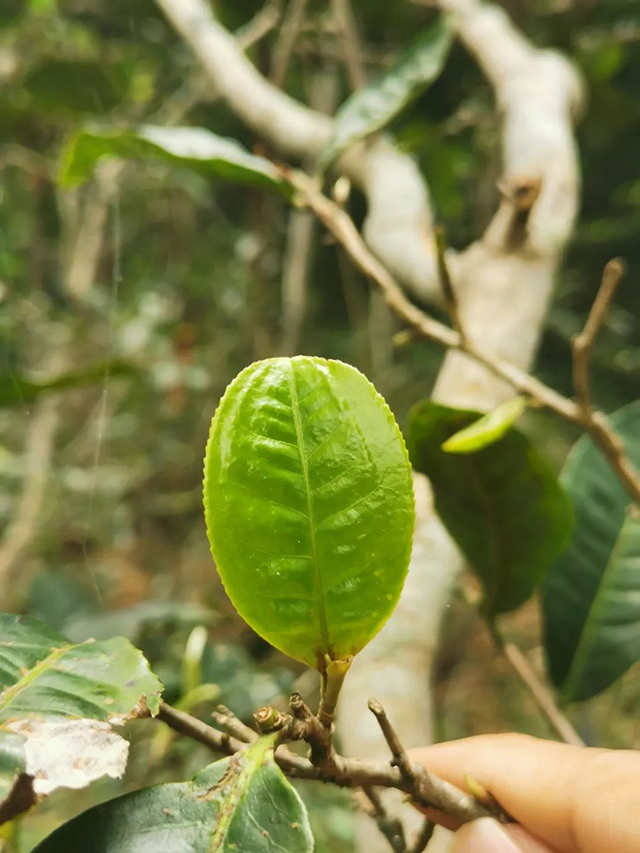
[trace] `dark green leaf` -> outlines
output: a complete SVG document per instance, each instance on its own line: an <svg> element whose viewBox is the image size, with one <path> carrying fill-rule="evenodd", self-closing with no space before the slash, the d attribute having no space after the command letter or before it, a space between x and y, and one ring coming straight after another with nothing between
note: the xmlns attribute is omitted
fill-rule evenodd
<svg viewBox="0 0 640 853"><path fill-rule="evenodd" d="M449 453L467 453L474 452L495 442L503 436L514 424L526 408L527 402L524 397L518 396L507 401L488 414L484 415L467 427L456 433L444 442L442 449Z"/></svg>
<svg viewBox="0 0 640 853"><path fill-rule="evenodd" d="M444 66L452 41L452 29L446 18L442 17L437 23L426 29L388 71L374 83L352 94L337 112L333 137L320 155L318 169L323 172L347 147L385 127L413 100L435 80Z"/></svg>
<svg viewBox="0 0 640 853"><path fill-rule="evenodd" d="M24 90L30 95L36 106L50 118L54 115L63 118L78 116L99 115L116 107L126 95L126 90L109 67L94 61L48 59L27 76L23 83Z"/></svg>
<svg viewBox="0 0 640 853"><path fill-rule="evenodd" d="M260 739L249 749L208 766L187 783L161 785L129 794L91 809L57 830L36 848L35 853L67 853L89 849L96 853L233 853L313 853L313 841L306 811L296 791L287 781L273 759L274 735Z"/></svg>
<svg viewBox="0 0 640 853"><path fill-rule="evenodd" d="M0 378L0 407L4 406L17 405L32 402L43 394L96 384L105 380L133 376L138 372L136 367L128 362L117 360L112 360L107 362L95 364L88 367L67 372L49 380L43 381L30 380L18 374L6 372Z"/></svg>
<svg viewBox="0 0 640 853"><path fill-rule="evenodd" d="M410 556L414 519L411 472L402 437L387 405L364 376L351 366L318 358L298 357L266 360L249 366L228 387L213 420L205 463L205 505L207 526L214 558L227 591L241 616L264 638L289 655L322 670L327 658L347 659L365 645L388 618L400 596Z"/></svg>
<svg viewBox="0 0 640 853"><path fill-rule="evenodd" d="M0 813L6 821L16 814L13 796L23 771L32 777L32 800L45 796L58 787L80 788L103 775L120 776L126 767L127 743L110 727L133 717L157 713L161 684L151 672L143 655L122 637L99 643L91 641L75 645L37 620L0 613Z"/></svg>
<svg viewBox="0 0 640 853"><path fill-rule="evenodd" d="M640 522L629 506L629 496L602 454L586 436L579 440L569 456L563 474L563 480L574 504L576 523L570 548L552 569L543 587L543 601L545 645L551 679L568 700L585 700L607 688L634 663L640 659ZM635 402L613 415L610 421L623 440L630 458L636 466L640 466L640 402Z"/></svg>
<svg viewBox="0 0 640 853"><path fill-rule="evenodd" d="M60 176L60 181L64 186L73 187L87 179L98 161L103 157L140 158L153 157L175 165L187 166L206 176L216 175L231 181L269 186L289 195L289 188L276 167L268 159L249 153L235 140L218 136L203 128L193 127L169 128L153 126L141 126L127 129L101 128L86 128L71 138L63 155Z"/></svg>
<svg viewBox="0 0 640 853"><path fill-rule="evenodd" d="M413 466L429 478L433 488L437 512L482 583L485 597L483 611L489 619L518 607L528 599L567 543L571 527L571 512L569 502L546 460L523 434L512 428L496 442L474 453L453 455L442 450L442 445L449 437L476 420L480 413L449 408L424 400L411 410L407 430L407 441Z"/></svg>

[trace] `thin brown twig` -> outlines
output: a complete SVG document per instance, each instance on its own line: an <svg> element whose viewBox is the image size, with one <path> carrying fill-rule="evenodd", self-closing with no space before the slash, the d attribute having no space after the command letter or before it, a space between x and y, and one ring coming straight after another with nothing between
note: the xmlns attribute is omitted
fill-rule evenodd
<svg viewBox="0 0 640 853"><path fill-rule="evenodd" d="M376 699L370 698L368 702L369 709L375 716L392 755L392 765L398 767L403 775L409 778L413 778L413 771L411 763L405 750L401 743L396 731L390 721L383 706Z"/></svg>
<svg viewBox="0 0 640 853"><path fill-rule="evenodd" d="M399 818L391 816L388 812L377 790L367 786L362 789L364 795L368 801L368 805L361 804L367 814L375 820L380 831L388 841L391 848L395 853L407 853L407 847L403 824Z"/></svg>
<svg viewBox="0 0 640 853"><path fill-rule="evenodd" d="M459 304L446 256L446 242L444 230L441 226L437 226L434 230L434 239L439 277L446 307L449 313L454 328L460 336L461 340L465 339L461 318Z"/></svg>
<svg viewBox="0 0 640 853"><path fill-rule="evenodd" d="M358 268L368 276L383 292L385 300L391 309L421 335L442 345L465 353L520 392L534 399L540 406L545 407L588 432L607 458L612 468L636 503L640 503L640 477L629 460L623 444L602 413L594 411L586 415L582 404L564 396L509 362L486 354L471 341L428 315L408 300L397 282L380 261L370 252L348 214L323 194L313 177L289 170L282 173L342 246Z"/></svg>
<svg viewBox="0 0 640 853"><path fill-rule="evenodd" d="M216 710L211 715L216 725L238 740L247 743L251 743L257 739L258 735L254 730L245 724L228 709L223 705L218 705Z"/></svg>
<svg viewBox="0 0 640 853"><path fill-rule="evenodd" d="M596 337L603 323L619 284L624 274L624 265L621 259L616 258L608 262L604 269L600 285L582 332L574 337L572 342L573 358L574 384L578 400L582 407L586 418L590 417L592 410L589 376L589 365L591 354Z"/></svg>
<svg viewBox="0 0 640 853"><path fill-rule="evenodd" d="M423 853L433 836L435 828L435 823L426 818L424 823L420 831L419 831L411 848L410 853Z"/></svg>
<svg viewBox="0 0 640 853"><path fill-rule="evenodd" d="M328 774L310 760L296 755L283 746L278 746L275 755L276 761L284 772L291 777L332 783L344 788L373 787L393 788L408 794L416 804L426 808L431 807L450 815L464 823L491 814L488 810L472 796L434 775L419 765L414 765L414 780L407 780L398 769L386 763L344 757L334 753L334 769ZM218 753L229 755L244 749L247 745L225 733L216 730L197 719L162 702L157 717L175 730L203 744Z"/></svg>
<svg viewBox="0 0 640 853"><path fill-rule="evenodd" d="M583 740L557 704L553 695L531 666L525 655L517 645L511 642L506 642L495 626L488 626L496 649L502 653L529 692L539 709L562 741L569 744L579 746L586 746Z"/></svg>
<svg viewBox="0 0 640 853"><path fill-rule="evenodd" d="M589 369L591 355L597 335L603 323L625 271L624 262L618 257L608 262L604 269L599 288L583 329L572 341L574 386L585 423L594 440L617 472L634 501L640 502L640 477L628 458L623 443L602 414L593 410L590 388Z"/></svg>

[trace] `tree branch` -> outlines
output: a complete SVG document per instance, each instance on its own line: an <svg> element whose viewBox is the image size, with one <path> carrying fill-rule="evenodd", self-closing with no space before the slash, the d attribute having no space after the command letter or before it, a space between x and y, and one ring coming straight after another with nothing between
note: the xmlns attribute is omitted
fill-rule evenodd
<svg viewBox="0 0 640 853"><path fill-rule="evenodd" d="M573 338L572 342L574 363L574 384L578 400L582 407L586 417L591 417L591 401L589 377L589 363L595 339L604 321L619 284L624 273L624 265L621 259L613 259L607 263L604 269L600 286L590 310L586 323L581 333Z"/></svg>
<svg viewBox="0 0 640 853"><path fill-rule="evenodd" d="M366 75L364 69L356 22L353 13L349 0L332 0L332 8L338 37L340 41L342 54L348 74L351 89L356 90L363 87L366 82Z"/></svg>
<svg viewBox="0 0 640 853"><path fill-rule="evenodd" d="M284 82L295 43L304 22L304 18L308 0L292 0L283 22L277 44L274 52L270 78L276 86L281 87Z"/></svg>
<svg viewBox="0 0 640 853"><path fill-rule="evenodd" d="M284 772L293 777L332 783L344 788L373 787L395 788L411 796L416 805L441 811L463 822L490 815L489 811L473 797L431 773L420 765L412 764L412 779L406 779L399 769L386 763L347 758L334 753L329 766L319 767L310 760L295 755L285 747L279 745L275 754L276 761ZM230 755L246 748L247 744L223 732L218 731L199 720L162 702L157 717L176 731L193 739L219 753ZM287 726L291 725L289 715L281 714L271 720L272 730L285 729L285 736L289 736ZM313 751L314 736L318 736L320 731L326 731L316 718L318 725L308 723L304 738L310 738ZM303 731L300 727L295 733L298 738Z"/></svg>
<svg viewBox="0 0 640 853"><path fill-rule="evenodd" d="M368 815L374 819L381 833L387 840L394 853L407 853L407 847L403 824L400 819L390 815L379 793L375 788L363 787L362 791L368 803L359 803Z"/></svg>
<svg viewBox="0 0 640 853"><path fill-rule="evenodd" d="M0 549L0 593L5 607L17 578L16 567L29 544L39 521L57 431L60 419L59 415L60 401L56 394L40 401L28 431L23 461L24 477L24 484L13 515L4 532Z"/></svg>
<svg viewBox="0 0 640 853"><path fill-rule="evenodd" d="M301 200L309 206L342 246L357 266L380 288L389 307L421 335L450 349L464 353L505 381L518 391L532 398L541 406L549 409L568 421L578 425L588 432L607 458L613 470L634 500L640 503L640 480L627 455L620 439L600 412L585 409L583 404L563 396L537 379L504 360L484 352L465 336L434 319L410 302L391 275L367 248L351 219L345 211L320 192L314 179L299 172L286 172L285 176L299 193Z"/></svg>
<svg viewBox="0 0 640 853"><path fill-rule="evenodd" d="M606 265L602 276L601 283L582 332L573 339L573 370L575 390L585 423L594 441L600 448L618 475L634 502L640 503L640 477L627 455L623 443L602 414L593 410L590 391L589 372L589 365L591 354L595 340L605 318L625 270L622 259L613 259Z"/></svg>
<svg viewBox="0 0 640 853"><path fill-rule="evenodd" d="M500 632L488 626L496 649L503 655L529 692L539 709L561 740L568 744L579 746L586 746L583 740L557 704L553 694L531 666L521 649L513 643L505 641Z"/></svg>
<svg viewBox="0 0 640 853"><path fill-rule="evenodd" d="M541 405L555 412L568 421L584 426L584 419L577 404L508 362L484 353L474 344L467 340L463 340L457 332L431 317L408 300L401 288L389 272L368 249L348 214L321 192L312 178L299 172L287 172L285 176L299 193L301 201L309 206L342 246L358 268L380 288L389 307L422 336L446 347L464 352L520 392L533 398Z"/></svg>

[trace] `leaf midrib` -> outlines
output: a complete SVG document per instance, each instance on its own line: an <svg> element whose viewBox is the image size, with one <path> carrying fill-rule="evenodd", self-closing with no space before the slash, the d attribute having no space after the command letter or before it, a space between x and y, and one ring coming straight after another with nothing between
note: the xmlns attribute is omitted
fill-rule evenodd
<svg viewBox="0 0 640 853"><path fill-rule="evenodd" d="M56 648L45 658L25 673L21 679L0 694L0 711L5 710L11 701L33 683L37 677L48 670L51 666L65 655L76 647L70 643L62 647Z"/></svg>
<svg viewBox="0 0 640 853"><path fill-rule="evenodd" d="M276 739L274 735L263 737L262 742L258 741L249 750L237 754L231 758L231 778L224 777L215 785L222 790L230 785L230 792L219 805L218 818L212 834L208 853L221 853L223 849L234 817L242 799L248 789L252 778L262 765L268 750L273 748ZM233 760L245 763L234 772Z"/></svg>
<svg viewBox="0 0 640 853"><path fill-rule="evenodd" d="M307 457L305 447L297 393L295 386L294 364L290 364L289 377L289 383L292 409L305 492L307 507L307 515L314 568L315 572L314 579L314 590L318 612L322 651L324 653L329 653L329 640L327 618L321 571L317 552L316 533Z"/></svg>
<svg viewBox="0 0 640 853"><path fill-rule="evenodd" d="M587 658L589 646L594 633L596 618L603 608L603 601L609 588L611 575L615 574L614 570L622 544L627 524L631 524L634 520L626 513L609 556L605 569L602 574L600 583L588 609L580 633L580 637L574 652L562 692L567 698L571 697L576 684L579 683L584 671L585 662Z"/></svg>

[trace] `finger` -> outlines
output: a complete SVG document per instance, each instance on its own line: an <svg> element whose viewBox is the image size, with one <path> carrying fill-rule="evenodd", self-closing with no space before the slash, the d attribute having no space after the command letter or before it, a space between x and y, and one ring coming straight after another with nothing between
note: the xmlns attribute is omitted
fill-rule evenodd
<svg viewBox="0 0 640 853"><path fill-rule="evenodd" d="M469 775L486 788L517 821L552 847L563 853L601 853L606 850L627 853L640 850L640 809L637 804L640 787L640 755L635 752L586 749L549 742L522 735L489 735L436 745L413 753L415 759L459 787L466 788L465 775Z"/></svg>
<svg viewBox="0 0 640 853"><path fill-rule="evenodd" d="M456 835L450 853L554 853L549 846L534 838L519 827L503 827L491 818L484 818L465 825Z"/></svg>

